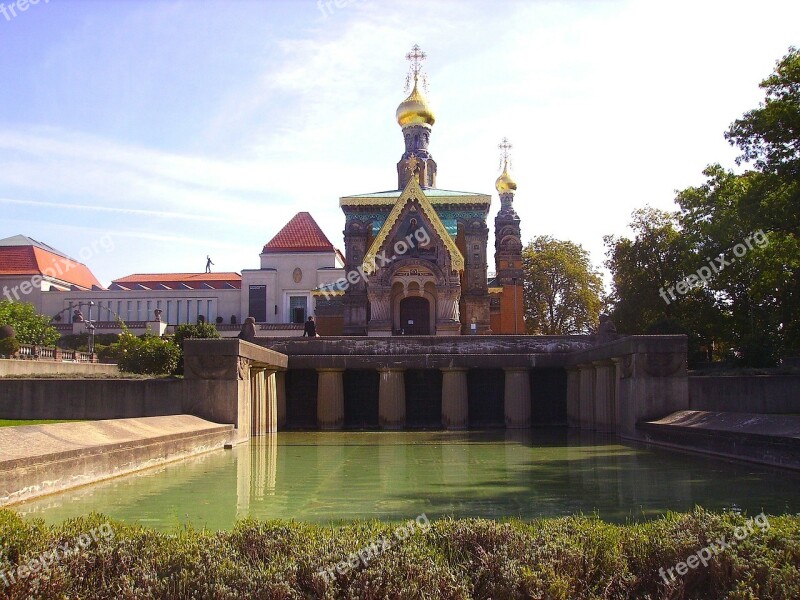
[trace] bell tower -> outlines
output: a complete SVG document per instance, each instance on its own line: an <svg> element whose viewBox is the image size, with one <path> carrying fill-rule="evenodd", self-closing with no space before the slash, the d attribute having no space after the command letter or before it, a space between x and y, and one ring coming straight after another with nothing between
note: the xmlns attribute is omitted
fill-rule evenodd
<svg viewBox="0 0 800 600"><path fill-rule="evenodd" d="M495 244L496 282L503 290L501 298L501 328L495 333L510 334L525 334L524 312L523 305L524 273L522 267L522 250L520 220L513 206L517 185L509 173L510 165L510 151L512 147L507 138L503 138L500 146L502 174L497 178L495 186L500 196L501 207L495 219Z"/></svg>
<svg viewBox="0 0 800 600"><path fill-rule="evenodd" d="M420 88L427 90L427 78L422 68L422 62L427 57L418 45L414 45L405 58L411 63L406 82L406 93L410 89L410 95L397 107L396 118L402 130L405 144L405 151L397 164L398 178L398 189L403 190L411 177L417 177L420 187L435 187L437 166L428 149L432 127L435 121L435 116Z"/></svg>

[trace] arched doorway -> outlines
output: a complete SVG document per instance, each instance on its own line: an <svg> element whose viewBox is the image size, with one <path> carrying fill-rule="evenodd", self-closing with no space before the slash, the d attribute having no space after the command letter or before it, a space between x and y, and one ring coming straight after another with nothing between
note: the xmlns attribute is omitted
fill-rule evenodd
<svg viewBox="0 0 800 600"><path fill-rule="evenodd" d="M430 308L429 301L425 298L420 296L404 297L400 302L400 326L405 335L430 335Z"/></svg>

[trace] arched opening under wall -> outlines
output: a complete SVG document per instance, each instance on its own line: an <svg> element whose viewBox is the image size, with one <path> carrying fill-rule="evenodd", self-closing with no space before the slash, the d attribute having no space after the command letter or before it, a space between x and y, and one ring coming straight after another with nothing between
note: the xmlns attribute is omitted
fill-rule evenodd
<svg viewBox="0 0 800 600"><path fill-rule="evenodd" d="M286 429L317 429L317 402L318 372L313 369L301 369L293 370L289 369L285 376L286 400Z"/></svg>
<svg viewBox="0 0 800 600"><path fill-rule="evenodd" d="M343 375L344 399L344 427L348 429L379 429L379 408L378 403L380 379L380 373L374 369L347 369Z"/></svg>
<svg viewBox="0 0 800 600"><path fill-rule="evenodd" d="M468 404L469 428L493 428L505 426L504 394L505 376L502 369L470 369L467 374L468 388Z"/></svg>
<svg viewBox="0 0 800 600"><path fill-rule="evenodd" d="M442 372L437 369L407 369L404 378L406 394L406 428L411 429L442 429L441 415L442 411Z"/></svg>

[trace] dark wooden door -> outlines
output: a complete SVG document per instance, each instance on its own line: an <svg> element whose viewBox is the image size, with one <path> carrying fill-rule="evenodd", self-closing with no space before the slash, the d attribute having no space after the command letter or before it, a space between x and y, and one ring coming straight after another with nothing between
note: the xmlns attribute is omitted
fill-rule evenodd
<svg viewBox="0 0 800 600"><path fill-rule="evenodd" d="M400 301L400 328L403 329L405 335L430 335L430 312L429 301L422 297L408 297Z"/></svg>

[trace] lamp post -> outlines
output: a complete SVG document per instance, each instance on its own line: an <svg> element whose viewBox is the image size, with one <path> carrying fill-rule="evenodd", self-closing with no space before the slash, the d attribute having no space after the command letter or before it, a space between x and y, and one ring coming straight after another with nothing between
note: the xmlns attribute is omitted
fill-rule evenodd
<svg viewBox="0 0 800 600"><path fill-rule="evenodd" d="M87 325L88 333L89 331L88 350L89 354L94 354L94 341L95 329L94 324L92 320L92 309L95 304L92 300L87 304L89 305Z"/></svg>

